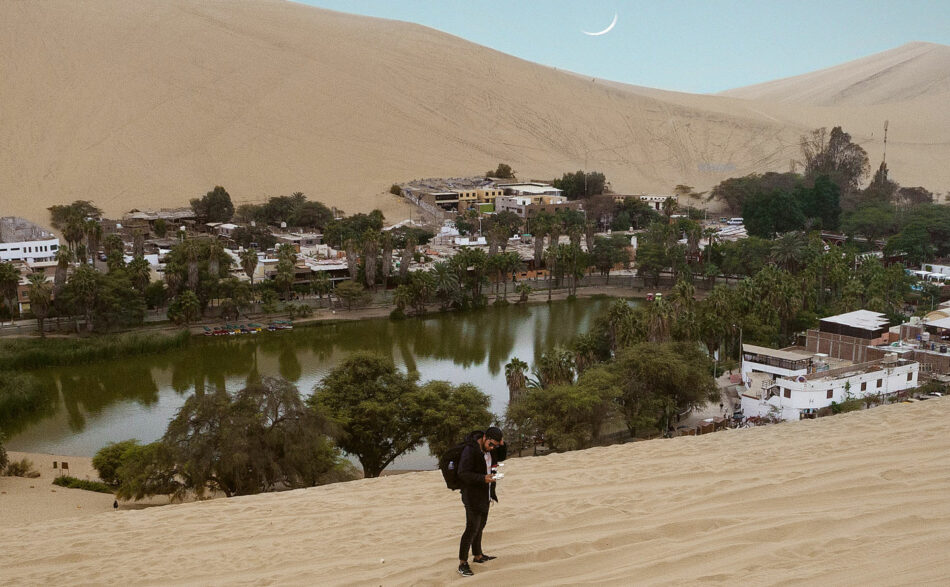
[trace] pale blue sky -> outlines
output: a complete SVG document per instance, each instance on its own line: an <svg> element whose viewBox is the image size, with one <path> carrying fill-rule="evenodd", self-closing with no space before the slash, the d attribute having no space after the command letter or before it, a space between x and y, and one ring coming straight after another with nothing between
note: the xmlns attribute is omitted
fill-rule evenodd
<svg viewBox="0 0 950 587"><path fill-rule="evenodd" d="M714 1L552 0L546 1L484 0L296 0L303 3L340 11L419 23L528 60L597 77L652 87L691 92L713 92L813 71L919 40L950 45L950 0L808 0ZM585 36L580 30L599 31L608 26L616 12L619 20L611 33L598 37Z"/></svg>

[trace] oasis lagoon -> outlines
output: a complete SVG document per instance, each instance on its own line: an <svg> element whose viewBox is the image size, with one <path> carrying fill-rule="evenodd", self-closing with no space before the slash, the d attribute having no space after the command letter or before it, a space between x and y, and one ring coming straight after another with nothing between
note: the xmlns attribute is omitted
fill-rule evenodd
<svg viewBox="0 0 950 587"><path fill-rule="evenodd" d="M318 324L289 331L228 337L201 337L182 350L99 363L34 371L49 393L45 409L28 419L6 426L8 450L66 455L90 456L110 442L134 438L146 443L159 439L183 402L197 390L221 388L237 392L252 376L280 376L294 383L307 396L323 376L355 351L373 351L391 358L399 368L417 371L421 381L446 380L456 384L468 381L492 397L491 410L503 416L509 396L503 366L515 356L533 366L542 353L558 345L566 345L576 334L586 332L612 300L599 298L526 305L511 305L461 313L442 313L399 321L376 319ZM432 468L435 460L422 448L396 461L390 469Z"/></svg>

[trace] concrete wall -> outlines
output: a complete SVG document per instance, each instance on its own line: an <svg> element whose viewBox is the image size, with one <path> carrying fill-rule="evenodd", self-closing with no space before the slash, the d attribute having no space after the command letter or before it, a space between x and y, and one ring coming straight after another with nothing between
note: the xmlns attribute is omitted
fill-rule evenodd
<svg viewBox="0 0 950 587"><path fill-rule="evenodd" d="M867 346L873 342L865 339L842 335L823 332L816 329L807 330L805 347L809 352L826 354L831 357L848 360L857 363L867 362Z"/></svg>

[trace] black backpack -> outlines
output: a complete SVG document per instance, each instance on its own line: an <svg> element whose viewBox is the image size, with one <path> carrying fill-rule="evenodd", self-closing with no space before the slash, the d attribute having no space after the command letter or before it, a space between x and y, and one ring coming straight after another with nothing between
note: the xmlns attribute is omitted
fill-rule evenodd
<svg viewBox="0 0 950 587"><path fill-rule="evenodd" d="M447 450L439 459L439 467L441 471L448 489L453 490L457 490L461 489L461 482L458 476L458 468L462 453L467 444L466 442L462 442Z"/></svg>

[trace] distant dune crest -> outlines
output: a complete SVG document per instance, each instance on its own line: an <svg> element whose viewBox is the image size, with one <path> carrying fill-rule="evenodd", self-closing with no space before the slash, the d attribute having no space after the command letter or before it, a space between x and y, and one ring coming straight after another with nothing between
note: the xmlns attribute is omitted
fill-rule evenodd
<svg viewBox="0 0 950 587"><path fill-rule="evenodd" d="M45 222L47 205L90 198L112 215L136 208L185 205L215 185L224 185L239 203L297 191L351 213L381 207L391 221L407 212L397 198L385 194L391 184L422 177L467 175L507 161L525 177L550 178L581 167L604 172L617 192L667 192L680 182L705 190L726 177L788 168L798 155L798 137L814 127L841 125L878 160L883 119L892 121L887 160L896 181L940 191L950 189L950 123L945 113L946 46L911 45L839 67L860 70L843 87L827 89L839 106L811 106L828 102L822 95L800 103L676 93L597 80L544 67L417 25L337 13L290 2L150 0L91 0L87 2L0 2L0 189L4 213Z"/></svg>
<svg viewBox="0 0 950 587"><path fill-rule="evenodd" d="M815 72L726 91L719 95L749 99L821 106L859 105L884 104L938 96L950 101L950 46L920 42L913 42L894 49Z"/></svg>

